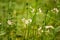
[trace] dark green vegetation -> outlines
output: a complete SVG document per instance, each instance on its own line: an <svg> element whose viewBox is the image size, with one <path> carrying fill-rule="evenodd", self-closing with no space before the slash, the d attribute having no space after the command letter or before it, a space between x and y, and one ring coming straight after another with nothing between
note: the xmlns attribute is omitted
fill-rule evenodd
<svg viewBox="0 0 60 40"><path fill-rule="evenodd" d="M0 0L0 40L60 40L60 0Z"/></svg>

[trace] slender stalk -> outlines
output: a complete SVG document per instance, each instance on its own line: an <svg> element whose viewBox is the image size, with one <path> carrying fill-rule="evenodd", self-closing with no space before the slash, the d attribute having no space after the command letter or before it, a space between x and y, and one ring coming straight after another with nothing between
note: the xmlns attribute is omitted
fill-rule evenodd
<svg viewBox="0 0 60 40"><path fill-rule="evenodd" d="M27 30L27 40L29 40L29 30L30 30L28 26L28 24L26 24ZM28 7L29 3L28 5L28 0L27 0L26 4L27 16L26 16L28 20L28 14L29 10Z"/></svg>

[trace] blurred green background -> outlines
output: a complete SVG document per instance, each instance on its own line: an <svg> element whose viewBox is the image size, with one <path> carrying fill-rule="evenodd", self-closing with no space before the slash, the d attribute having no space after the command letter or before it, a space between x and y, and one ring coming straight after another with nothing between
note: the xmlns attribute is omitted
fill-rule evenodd
<svg viewBox="0 0 60 40"><path fill-rule="evenodd" d="M60 0L0 0L0 40L60 40Z"/></svg>

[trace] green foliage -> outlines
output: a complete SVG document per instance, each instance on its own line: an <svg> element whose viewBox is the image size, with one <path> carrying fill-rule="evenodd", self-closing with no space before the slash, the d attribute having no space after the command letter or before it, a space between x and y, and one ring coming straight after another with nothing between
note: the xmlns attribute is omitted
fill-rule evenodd
<svg viewBox="0 0 60 40"><path fill-rule="evenodd" d="M1 0L0 3L0 40L56 40L56 38L58 40L59 38L58 39L55 37L58 37L57 34L60 30L60 0Z"/></svg>

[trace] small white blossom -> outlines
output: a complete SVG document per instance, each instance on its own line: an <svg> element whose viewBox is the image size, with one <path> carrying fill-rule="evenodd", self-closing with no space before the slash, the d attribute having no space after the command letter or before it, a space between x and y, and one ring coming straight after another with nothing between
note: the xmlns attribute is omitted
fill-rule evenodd
<svg viewBox="0 0 60 40"><path fill-rule="evenodd" d="M58 13L60 11L56 8L53 9Z"/></svg>
<svg viewBox="0 0 60 40"><path fill-rule="evenodd" d="M32 23L32 19L28 19L30 23L31 21Z"/></svg>
<svg viewBox="0 0 60 40"><path fill-rule="evenodd" d="M27 19L23 18L22 21L23 23L28 24L32 22L32 19Z"/></svg>
<svg viewBox="0 0 60 40"><path fill-rule="evenodd" d="M6 22L10 25L12 25L12 21L10 20L9 20Z"/></svg>
<svg viewBox="0 0 60 40"><path fill-rule="evenodd" d="M31 6L28 8L30 8L32 13L34 13L35 9Z"/></svg>
<svg viewBox="0 0 60 40"><path fill-rule="evenodd" d="M56 8L55 8L50 11L58 13L60 11Z"/></svg>
<svg viewBox="0 0 60 40"><path fill-rule="evenodd" d="M39 10L40 14L42 11L40 7Z"/></svg>
<svg viewBox="0 0 60 40"><path fill-rule="evenodd" d="M29 24L29 21L27 20L25 20L25 24Z"/></svg>
<svg viewBox="0 0 60 40"><path fill-rule="evenodd" d="M46 29L52 28L53 29L55 28L52 26L45 26Z"/></svg>

